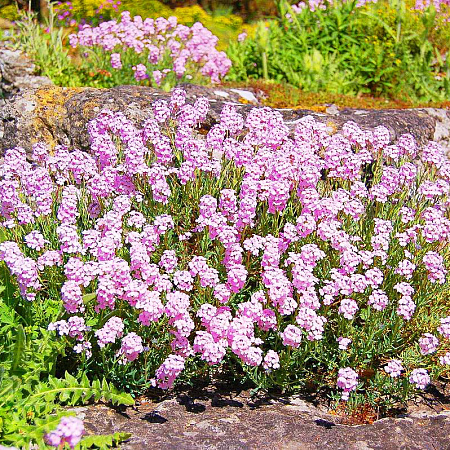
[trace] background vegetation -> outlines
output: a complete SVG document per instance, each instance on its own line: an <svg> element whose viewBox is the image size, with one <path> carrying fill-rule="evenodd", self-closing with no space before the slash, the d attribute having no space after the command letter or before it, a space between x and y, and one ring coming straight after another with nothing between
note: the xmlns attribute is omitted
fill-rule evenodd
<svg viewBox="0 0 450 450"><path fill-rule="evenodd" d="M383 0L363 4L359 1L322 2L320 8L315 8L313 3L290 4L285 0L278 0L270 7L263 2L205 2L201 5L185 3L136 0L76 0L53 3L54 14L46 25L38 27L34 19L26 18L13 4L1 9L1 15L18 21L20 33L16 40L36 61L42 73L49 76L59 85L76 86L87 85L105 87L112 84L136 83L131 74L111 79L108 56L88 60L81 58L84 49L70 50L67 37L83 24L97 25L99 21L117 18L123 10L145 18L176 16L179 23L190 26L199 21L219 38L218 49L225 50L233 64L224 81L242 83L251 80L262 80L290 86L302 92L324 93L379 97L416 104L420 102L447 101L450 97L449 70L447 55L450 39L449 7L443 1L418 10L413 0ZM255 20L257 10L267 15L263 20ZM197 83L203 80L196 78Z"/></svg>

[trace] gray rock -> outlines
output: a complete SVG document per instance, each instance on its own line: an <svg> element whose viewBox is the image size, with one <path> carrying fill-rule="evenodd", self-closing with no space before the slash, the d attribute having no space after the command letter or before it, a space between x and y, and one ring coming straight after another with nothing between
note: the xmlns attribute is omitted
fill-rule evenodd
<svg viewBox="0 0 450 450"><path fill-rule="evenodd" d="M239 95L240 95L240 97L251 103L256 105L258 104L258 100L254 94L250 91L249 90L237 89L229 89L233 92Z"/></svg>
<svg viewBox="0 0 450 450"><path fill-rule="evenodd" d="M39 88L43 86L49 86L53 84L49 78L35 75L36 68L31 60L18 50L13 50L6 48L0 48L0 97L7 97L22 90Z"/></svg>

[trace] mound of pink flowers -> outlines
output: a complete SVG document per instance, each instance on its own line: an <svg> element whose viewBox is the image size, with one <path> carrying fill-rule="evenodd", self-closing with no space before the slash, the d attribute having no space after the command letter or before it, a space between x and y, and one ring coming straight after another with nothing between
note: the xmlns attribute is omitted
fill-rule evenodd
<svg viewBox="0 0 450 450"><path fill-rule="evenodd" d="M150 19L143 20L139 15L131 19L130 12L126 11L121 14L120 20L112 20L100 23L96 28L85 24L78 33L70 35L69 39L72 47L90 48L99 50L102 58L110 57L110 69L117 70L133 69L134 79L141 81L151 78L158 86L170 74L174 74L178 80L183 79L190 79L198 73L213 83L219 82L221 77L226 75L231 66L231 62L225 53L216 49L218 38L199 22L190 27L177 23L177 17Z"/></svg>
<svg viewBox="0 0 450 450"><path fill-rule="evenodd" d="M367 386L397 395L402 389L425 388L433 376L448 373L450 358L450 321L447 274L450 228L448 205L450 162L436 142L419 149L412 135L403 135L392 145L387 128L364 131L350 121L336 134L309 116L299 119L292 135L278 111L255 107L245 119L233 106L224 106L218 123L204 137L196 130L208 113L208 99L200 98L192 105L185 103L185 92L175 88L170 101L155 101L152 115L139 129L120 112L104 111L89 123L90 152L35 144L31 163L23 148L7 150L1 169L0 201L3 231L9 239L0 245L0 259L6 263L30 307L58 291L66 312L48 327L66 340L81 365L93 360L152 372L154 386L169 388L185 369L203 364L218 367L225 363L239 366L257 385L286 387L310 380L341 388L344 400ZM365 377L368 368L376 375Z"/></svg>

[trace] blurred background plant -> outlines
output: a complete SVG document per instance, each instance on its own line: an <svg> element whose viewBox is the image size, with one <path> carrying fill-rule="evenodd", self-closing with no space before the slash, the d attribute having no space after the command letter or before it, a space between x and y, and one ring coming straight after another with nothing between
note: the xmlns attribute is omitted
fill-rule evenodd
<svg viewBox="0 0 450 450"><path fill-rule="evenodd" d="M37 21L37 13L28 10L20 12L20 20L16 20L17 33L13 34L12 38L15 48L19 48L25 52L35 63L39 70L40 74L48 77L58 85L67 86L81 86L85 81L84 74L79 71L69 55L69 50L65 44L65 39L68 33L64 28L55 26L55 18L52 8L48 16L41 24Z"/></svg>
<svg viewBox="0 0 450 450"><path fill-rule="evenodd" d="M450 30L448 5L441 3L437 7L432 4L419 10L417 5L402 0L371 2L302 2L295 6L281 0L277 2L279 10L279 17L258 28L254 36L241 41L231 42L228 53L233 65L227 79L237 81L262 78L278 81L283 81L307 91L358 95L365 94L410 100L439 100L448 99L450 94L447 56Z"/></svg>
<svg viewBox="0 0 450 450"><path fill-rule="evenodd" d="M305 92L324 92L357 96L367 95L412 103L450 100L449 68L447 57L450 39L450 8L448 0L436 0L432 3L419 0L382 0L371 2L361 0L343 1L313 0L292 4L285 0L278 0L270 7L268 0L239 2L229 0L200 2L125 0L79 0L53 2L41 15L41 24L34 15L3 1L0 15L16 21L20 33L15 40L36 62L42 73L49 76L57 85L109 87L113 85L136 83L131 70L116 75L109 69L109 62L97 55L96 65L85 64L83 49L74 50L69 48L67 36L87 25L95 27L102 21L117 20L124 11L143 19L175 16L178 23L191 27L198 21L218 38L217 49L226 51L233 64L225 79L229 82L239 83L257 80L288 84ZM146 61L127 61L130 67ZM178 80L168 80L166 88L173 86ZM192 82L201 83L206 81L193 76Z"/></svg>

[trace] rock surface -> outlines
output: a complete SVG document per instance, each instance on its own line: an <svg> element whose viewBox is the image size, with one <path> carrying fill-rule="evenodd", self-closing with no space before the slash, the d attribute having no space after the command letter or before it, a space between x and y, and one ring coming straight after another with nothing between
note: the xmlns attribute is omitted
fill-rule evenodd
<svg viewBox="0 0 450 450"><path fill-rule="evenodd" d="M89 145L86 129L87 123L103 109L122 110L128 118L138 125L151 115L151 103L158 99L167 99L170 94L149 87L135 86L121 86L110 89L45 87L24 90L0 103L0 156L6 149L20 145L29 151L33 143L43 140L51 145L62 144L84 149ZM328 108L329 113L319 113L307 110L295 109L279 109L287 125L293 130L300 118L309 115L337 130L346 122L352 120L365 129L373 129L380 125L385 125L390 131L393 142L403 133L412 133L421 144L431 140L436 140L450 150L450 111L430 108L403 110L364 110ZM187 91L188 102L193 103L198 96L207 96L211 103L211 110L203 126L207 130L217 121L224 102L234 103L237 109L245 115L255 106L261 106L256 92L218 87L195 86L186 84L181 86Z"/></svg>
<svg viewBox="0 0 450 450"><path fill-rule="evenodd" d="M7 97L20 91L39 88L45 86L50 86L53 84L49 78L35 75L36 70L35 66L31 60L18 50L12 50L4 47L0 47L0 97Z"/></svg>
<svg viewBox="0 0 450 450"><path fill-rule="evenodd" d="M253 402L247 395L221 396L213 392L208 392L191 398L185 395L167 399L159 403L146 403L119 412L104 405L95 405L76 409L78 416L84 419L86 431L91 434L101 434L117 432L129 432L133 436L120 446L122 450L154 449L163 450L251 450L399 450L450 450L450 410L420 412L401 418L386 418L369 425L350 426L342 424L337 416L330 415L323 409L297 398L284 401Z"/></svg>

